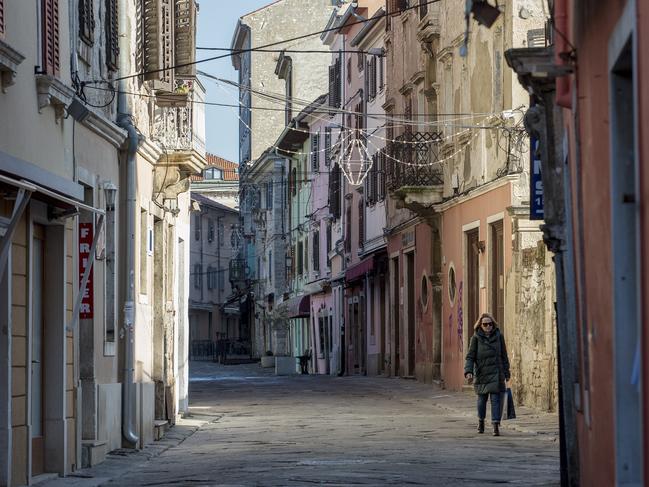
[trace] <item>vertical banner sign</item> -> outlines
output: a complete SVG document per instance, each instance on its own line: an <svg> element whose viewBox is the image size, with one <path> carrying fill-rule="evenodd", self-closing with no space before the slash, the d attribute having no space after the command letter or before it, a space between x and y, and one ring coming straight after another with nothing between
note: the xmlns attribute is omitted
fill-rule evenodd
<svg viewBox="0 0 649 487"><path fill-rule="evenodd" d="M539 144L539 140L533 136L530 139L530 161L531 165L530 172L530 178L531 182L530 191L530 220L540 220L544 219L544 203L543 186L541 170L541 156Z"/></svg>
<svg viewBox="0 0 649 487"><path fill-rule="evenodd" d="M90 252L93 240L93 223L79 223L79 279L80 284L90 259ZM93 319L93 304L94 300L93 287L93 269L91 269L89 275L86 288L83 295L79 313L79 319Z"/></svg>

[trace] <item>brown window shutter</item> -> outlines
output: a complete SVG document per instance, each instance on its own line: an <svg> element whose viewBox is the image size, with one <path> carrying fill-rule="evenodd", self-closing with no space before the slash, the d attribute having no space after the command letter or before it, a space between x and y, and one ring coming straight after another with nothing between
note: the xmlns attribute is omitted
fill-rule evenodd
<svg viewBox="0 0 649 487"><path fill-rule="evenodd" d="M195 64L186 65L195 62L196 17L196 7L195 0L176 0L175 11L175 65L179 66L175 71L177 76L183 76L192 77L196 75L196 68Z"/></svg>
<svg viewBox="0 0 649 487"><path fill-rule="evenodd" d="M365 229L364 222L365 218L364 211L364 202L362 198L358 201L358 216L359 236L359 240L358 245L362 247L364 243L365 239Z"/></svg>
<svg viewBox="0 0 649 487"><path fill-rule="evenodd" d="M54 76L58 76L60 71L60 48L59 25L59 13L58 0L42 0L42 67L45 74Z"/></svg>
<svg viewBox="0 0 649 487"><path fill-rule="evenodd" d="M79 33L81 40L90 45L93 45L94 41L94 30L95 26L94 13L94 4L93 0L79 0L78 8L79 10Z"/></svg>
<svg viewBox="0 0 649 487"><path fill-rule="evenodd" d="M168 69L173 66L174 59L173 52L173 7L172 0L143 0L144 46L144 79L158 81L157 88L162 90L171 91L173 86L173 71Z"/></svg>
<svg viewBox="0 0 649 487"><path fill-rule="evenodd" d="M106 60L108 68L112 70L118 70L119 42L118 6L118 0L106 0L106 10L105 14L106 22L106 26L105 30L106 36Z"/></svg>

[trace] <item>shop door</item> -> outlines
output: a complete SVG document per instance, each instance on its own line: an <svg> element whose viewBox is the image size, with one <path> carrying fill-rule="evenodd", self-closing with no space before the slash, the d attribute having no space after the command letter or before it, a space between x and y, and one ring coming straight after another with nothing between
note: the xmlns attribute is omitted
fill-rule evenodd
<svg viewBox="0 0 649 487"><path fill-rule="evenodd" d="M386 285L384 279L380 279L380 299L379 303L380 329L380 356L379 373L385 373L386 345L386 332L385 305L386 307L385 300L386 296L385 295Z"/></svg>
<svg viewBox="0 0 649 487"><path fill-rule="evenodd" d="M479 230L475 229L466 233L466 250L467 254L466 259L467 266L466 271L466 303L465 307L467 320L464 323L464 327L463 331L464 339L467 345L469 340L473 333L472 327L478 318L479 310L479 255L478 250L479 234Z"/></svg>
<svg viewBox="0 0 649 487"><path fill-rule="evenodd" d="M42 226L34 225L34 235L32 243L33 252L32 261L32 311L31 334L32 339L31 362L31 389L30 393L31 407L32 476L44 473L44 437L43 418L44 402L43 379L43 334L44 330L43 323L43 296L44 286L43 279L44 275L43 266L44 230Z"/></svg>
<svg viewBox="0 0 649 487"><path fill-rule="evenodd" d="M393 283L393 292L392 307L394 319L393 318L394 328L394 355L393 359L394 369L394 375L399 377L400 371L400 294L400 279L399 258L397 257L393 259L393 273L392 277Z"/></svg>

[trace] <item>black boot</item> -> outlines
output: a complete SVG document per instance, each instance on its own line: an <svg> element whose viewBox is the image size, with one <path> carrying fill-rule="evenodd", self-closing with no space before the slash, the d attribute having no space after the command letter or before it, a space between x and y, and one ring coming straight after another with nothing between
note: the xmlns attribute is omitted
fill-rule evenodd
<svg viewBox="0 0 649 487"><path fill-rule="evenodd" d="M479 434L480 434L484 433L485 427L485 421L482 419L479 420L478 430L477 430Z"/></svg>
<svg viewBox="0 0 649 487"><path fill-rule="evenodd" d="M493 423L493 436L500 436L499 427L499 423Z"/></svg>

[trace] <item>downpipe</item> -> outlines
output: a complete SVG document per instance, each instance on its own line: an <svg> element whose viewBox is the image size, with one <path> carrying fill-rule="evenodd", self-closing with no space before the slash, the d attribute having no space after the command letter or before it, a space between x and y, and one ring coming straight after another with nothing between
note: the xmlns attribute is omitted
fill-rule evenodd
<svg viewBox="0 0 649 487"><path fill-rule="evenodd" d="M135 248L136 175L136 155L139 142L139 135L132 121L130 102L126 94L128 87L126 80L120 80L119 85L117 125L126 130L128 137L128 145L126 155L126 206L125 210L127 239L126 244L126 271L123 275L126 292L123 313L123 326L121 335L124 340L124 352L122 386L122 436L127 443L136 448L139 438L135 431L134 358L134 346L135 306L134 302ZM119 76L125 76L129 74L129 62L131 50L130 20L127 15L129 4L128 0L119 0L119 46L120 50L119 65Z"/></svg>

